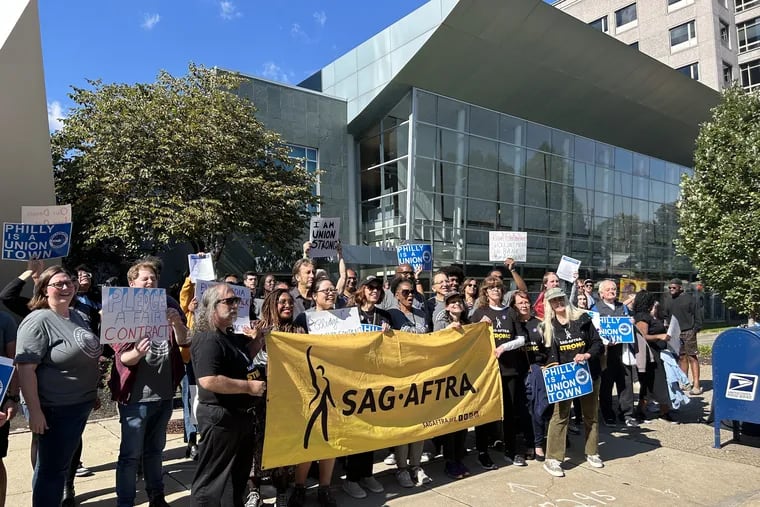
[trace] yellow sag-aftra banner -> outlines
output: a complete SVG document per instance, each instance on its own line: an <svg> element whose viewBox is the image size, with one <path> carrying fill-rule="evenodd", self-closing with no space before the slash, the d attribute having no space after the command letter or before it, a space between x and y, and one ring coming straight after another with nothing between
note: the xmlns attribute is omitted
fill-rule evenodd
<svg viewBox="0 0 760 507"><path fill-rule="evenodd" d="M269 468L381 449L427 439L502 418L501 384L491 331L486 323L467 325L461 330L450 329L423 335L395 331L332 335L315 335L272 332L267 339L268 367L266 427L263 454L263 467Z"/></svg>

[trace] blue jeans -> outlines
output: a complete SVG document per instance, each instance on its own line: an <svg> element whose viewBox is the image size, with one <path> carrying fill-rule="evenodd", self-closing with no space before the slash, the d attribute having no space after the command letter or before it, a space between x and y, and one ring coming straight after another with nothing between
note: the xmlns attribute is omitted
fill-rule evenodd
<svg viewBox="0 0 760 507"><path fill-rule="evenodd" d="M189 442L194 441L197 431L196 426L191 420L191 409L192 409L190 392L189 388L191 384L195 386L195 377L191 362L184 365L185 366L186 375L182 377L181 386L181 392L183 408L184 436L184 441Z"/></svg>
<svg viewBox="0 0 760 507"><path fill-rule="evenodd" d="M53 407L42 407L48 428L39 438L36 464L33 477L33 507L58 506L61 502L64 487L73 455L78 446L89 415L94 405L94 400L88 402L72 405Z"/></svg>
<svg viewBox="0 0 760 507"><path fill-rule="evenodd" d="M142 458L145 484L148 495L163 494L164 488L162 477L162 454L165 446L167 425L172 413L172 399L152 402L140 402L118 405L121 427L121 446L116 471L117 506L133 506L136 494L136 477L138 462Z"/></svg>

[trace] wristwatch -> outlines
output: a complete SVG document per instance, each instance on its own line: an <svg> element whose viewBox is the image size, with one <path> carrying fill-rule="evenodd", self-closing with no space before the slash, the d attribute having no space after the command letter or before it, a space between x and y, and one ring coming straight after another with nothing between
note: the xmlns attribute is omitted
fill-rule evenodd
<svg viewBox="0 0 760 507"><path fill-rule="evenodd" d="M20 396L18 395L6 395L6 400L9 400L19 404L20 401Z"/></svg>

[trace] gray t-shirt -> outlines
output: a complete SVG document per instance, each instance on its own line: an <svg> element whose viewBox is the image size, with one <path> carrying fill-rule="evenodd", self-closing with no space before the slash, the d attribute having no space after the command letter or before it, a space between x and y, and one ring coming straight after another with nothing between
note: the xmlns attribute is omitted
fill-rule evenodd
<svg viewBox="0 0 760 507"><path fill-rule="evenodd" d="M392 329L413 333L423 334L430 332L429 322L423 310L413 308L411 314L407 315L399 309L395 308L388 310L388 312L391 316Z"/></svg>
<svg viewBox="0 0 760 507"><path fill-rule="evenodd" d="M169 340L157 342L151 342L150 348L147 354L141 358L137 365L135 381L131 391L130 402L143 402L169 400L174 397L170 352L171 346Z"/></svg>
<svg viewBox="0 0 760 507"><path fill-rule="evenodd" d="M16 362L37 364L36 371L40 403L44 406L67 406L96 400L99 377L98 360L102 352L102 347L97 336L91 332L86 320L78 311L71 309L69 319L64 318L49 308L32 311L19 325L17 345Z"/></svg>

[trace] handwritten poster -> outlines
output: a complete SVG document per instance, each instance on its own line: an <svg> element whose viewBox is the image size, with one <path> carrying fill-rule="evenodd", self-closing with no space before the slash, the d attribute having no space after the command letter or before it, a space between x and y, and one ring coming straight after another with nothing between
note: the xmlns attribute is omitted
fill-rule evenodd
<svg viewBox="0 0 760 507"><path fill-rule="evenodd" d="M102 302L101 343L108 344L135 342L147 337L154 342L160 342L169 340L172 331L167 318L167 305L165 288L103 287Z"/></svg>
<svg viewBox="0 0 760 507"><path fill-rule="evenodd" d="M333 310L306 312L307 326L309 334L343 334L361 332L363 331L357 307L351 307Z"/></svg>
<svg viewBox="0 0 760 507"><path fill-rule="evenodd" d="M318 258L331 257L336 255L340 236L340 218L332 218L312 217L310 224L310 235L309 240L311 245L309 254L311 258Z"/></svg>
<svg viewBox="0 0 760 507"><path fill-rule="evenodd" d="M510 257L518 262L527 262L527 233L515 231L489 231L489 261L503 261Z"/></svg>
<svg viewBox="0 0 760 507"><path fill-rule="evenodd" d="M62 205L58 206L22 206L21 218L21 222L25 224L62 224L72 222L71 205Z"/></svg>

